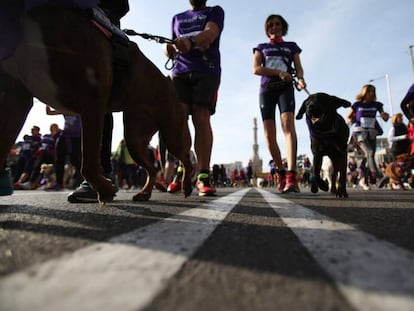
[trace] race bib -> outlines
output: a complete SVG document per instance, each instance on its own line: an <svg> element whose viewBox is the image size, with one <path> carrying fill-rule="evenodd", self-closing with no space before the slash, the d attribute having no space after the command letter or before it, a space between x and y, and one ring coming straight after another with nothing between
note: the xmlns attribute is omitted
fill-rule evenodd
<svg viewBox="0 0 414 311"><path fill-rule="evenodd" d="M287 67L282 57L276 56L270 56L266 57L266 63L265 67L268 68L286 72L288 68Z"/></svg>
<svg viewBox="0 0 414 311"><path fill-rule="evenodd" d="M375 128L375 118L361 117L360 120L361 127L366 128Z"/></svg>

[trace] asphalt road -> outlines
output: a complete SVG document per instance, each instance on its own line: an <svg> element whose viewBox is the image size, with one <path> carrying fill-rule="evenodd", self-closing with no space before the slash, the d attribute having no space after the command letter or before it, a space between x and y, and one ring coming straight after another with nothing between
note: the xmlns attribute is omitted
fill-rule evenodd
<svg viewBox="0 0 414 311"><path fill-rule="evenodd" d="M311 194L307 188L299 194L280 195L272 188L219 188L217 197L201 198L194 193L190 198L155 191L150 202L131 202L132 192L120 191L114 202L101 207L97 204L71 204L66 201L67 192L17 191L11 197L0 197L0 310L216 310L414 310L414 190L396 191L381 189L368 191L349 189L349 199L336 199L328 193Z"/></svg>

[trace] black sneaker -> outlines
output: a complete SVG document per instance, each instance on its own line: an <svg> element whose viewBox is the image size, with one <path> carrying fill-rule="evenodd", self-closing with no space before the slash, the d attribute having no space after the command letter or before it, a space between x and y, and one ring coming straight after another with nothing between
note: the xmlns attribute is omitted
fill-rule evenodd
<svg viewBox="0 0 414 311"><path fill-rule="evenodd" d="M94 191L92 189L86 181L83 181L77 189L69 194L67 200L68 198L68 202L73 203L98 203L97 193Z"/></svg>
<svg viewBox="0 0 414 311"><path fill-rule="evenodd" d="M68 198L68 202L73 203L98 203L97 193L91 188L87 181L84 180L75 191L69 193ZM118 183L114 174L112 173L105 173L104 176L112 181L112 183L116 188L116 193L119 189Z"/></svg>
<svg viewBox="0 0 414 311"><path fill-rule="evenodd" d="M13 187L12 182L10 176L10 174L8 170L5 170L0 172L0 196L7 196L13 194Z"/></svg>

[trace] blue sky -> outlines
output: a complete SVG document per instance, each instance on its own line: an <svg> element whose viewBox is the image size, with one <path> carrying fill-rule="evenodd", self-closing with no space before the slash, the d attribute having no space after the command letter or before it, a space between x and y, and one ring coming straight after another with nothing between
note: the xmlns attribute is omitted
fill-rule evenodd
<svg viewBox="0 0 414 311"><path fill-rule="evenodd" d="M372 84L376 85L378 100L382 102L387 112L391 112L385 76L389 77L393 113L400 112L399 104L408 88L414 81L414 74L408 46L414 45L414 22L412 14L414 10L414 2L406 0L391 1L381 0L358 0L280 1L258 0L220 1L208 0L207 5L220 5L225 11L225 24L221 42L222 66L222 79L216 113L212 118L214 140L211 164L242 161L245 166L253 153L253 117L258 118L258 132L259 154L263 161L265 171L270 157L265 145L258 103L258 88L260 78L252 74L252 48L258 44L267 40L263 27L264 21L269 14L281 14L289 22L289 32L284 40L295 41L302 49L301 57L309 92L325 92L353 102L362 85L372 79L376 79ZM130 28L136 31L170 37L170 26L172 15L190 8L188 0L158 1L130 0L130 13L121 22L123 28ZM47 133L50 123L55 122L63 126L63 116L46 116L44 106L36 102L18 139L28 132L33 124L40 125L42 133ZM167 76L170 72L164 69L165 58L160 44L137 37L131 37L139 46L146 56L158 66ZM311 156L308 130L303 119L296 122L298 137L298 154L306 154ZM122 115L116 112L113 136L113 150L123 136ZM307 96L304 92L295 92L297 110ZM278 140L283 153L284 147L284 139L278 127ZM384 132L387 133L390 123L383 123ZM340 109L339 113L345 116L348 109ZM152 144L157 145L157 139L153 139Z"/></svg>

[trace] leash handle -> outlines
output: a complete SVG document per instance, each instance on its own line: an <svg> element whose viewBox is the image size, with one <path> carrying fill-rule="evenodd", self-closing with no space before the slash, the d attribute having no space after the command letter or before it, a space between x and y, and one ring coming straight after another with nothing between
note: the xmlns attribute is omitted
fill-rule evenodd
<svg viewBox="0 0 414 311"><path fill-rule="evenodd" d="M166 70L172 70L172 69L174 65L174 59L170 57L169 57L166 62L164 66Z"/></svg>
<svg viewBox="0 0 414 311"><path fill-rule="evenodd" d="M123 32L129 36L139 36L145 39L150 40L156 41L158 43L170 43L170 44L174 43L174 41L168 38L156 35L154 35L146 33L138 33L135 31L131 29L124 29Z"/></svg>
<svg viewBox="0 0 414 311"><path fill-rule="evenodd" d="M298 91L304 90L307 94L309 96L311 95L309 91L308 91L306 87L302 89L299 89L298 84L298 80L296 79L296 75L293 79L295 87Z"/></svg>

